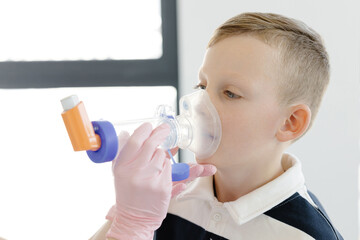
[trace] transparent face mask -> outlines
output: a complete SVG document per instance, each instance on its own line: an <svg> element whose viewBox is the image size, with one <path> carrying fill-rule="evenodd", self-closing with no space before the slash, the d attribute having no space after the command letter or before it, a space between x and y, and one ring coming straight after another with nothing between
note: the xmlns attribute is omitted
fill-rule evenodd
<svg viewBox="0 0 360 240"><path fill-rule="evenodd" d="M193 152L198 159L202 159L210 157L216 152L221 140L221 124L219 116L206 91L200 90L193 93L182 97L179 104L180 108L180 115L176 116L176 120L180 126L181 131L177 146L183 149L187 149Z"/></svg>
<svg viewBox="0 0 360 240"><path fill-rule="evenodd" d="M141 124L145 122L150 122L155 127L167 123L170 127L170 133L164 142L160 147L167 150L173 161L172 170L172 181L180 181L186 179L189 175L189 165L184 163L176 163L173 158L170 149L177 147L192 151L197 159L203 159L211 157L217 150L221 140L221 124L219 116L206 91L200 90L191 94L183 96L180 100L180 114L176 116L170 107L165 105L158 106L155 117L135 120L117 122L101 121L94 121L90 123L84 107L83 103L79 101L76 95L65 98L61 100L64 110L62 115L75 151L87 150L87 154L92 161L98 163L112 161L118 152L118 138L119 130L131 133Z"/></svg>
<svg viewBox="0 0 360 240"><path fill-rule="evenodd" d="M150 122L155 127L166 122L170 127L170 134L163 144L160 147L164 149L171 149L176 147L189 150L195 154L196 158L201 159L207 158L211 156L216 152L221 140L221 124L219 116L206 91L202 90L197 90L199 91L181 97L179 104L180 110L180 114L176 116L170 106L164 105L158 106L154 118L141 119L135 120L116 122L114 123L115 127L130 132L130 133L138 127L142 122Z"/></svg>

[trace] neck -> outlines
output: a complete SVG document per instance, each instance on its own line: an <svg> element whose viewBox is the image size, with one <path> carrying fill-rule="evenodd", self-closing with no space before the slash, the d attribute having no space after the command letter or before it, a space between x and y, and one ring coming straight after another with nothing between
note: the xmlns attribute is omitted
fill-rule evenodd
<svg viewBox="0 0 360 240"><path fill-rule="evenodd" d="M216 173L214 177L214 184L215 188L216 196L219 202L225 202L234 201L273 180L282 174L284 171L281 165L281 161L282 153L271 158L247 161L250 164L246 164L224 167L218 167Z"/></svg>

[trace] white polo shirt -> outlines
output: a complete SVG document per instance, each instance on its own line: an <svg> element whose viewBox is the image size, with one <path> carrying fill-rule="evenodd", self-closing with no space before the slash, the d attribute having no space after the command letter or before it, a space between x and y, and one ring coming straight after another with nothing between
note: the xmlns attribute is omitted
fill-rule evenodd
<svg viewBox="0 0 360 240"><path fill-rule="evenodd" d="M341 235L336 231L316 197L307 191L300 163L295 157L289 154L283 154L282 165L285 171L281 176L248 194L241 197L235 201L222 203L217 201L213 189L213 177L207 177L199 178L190 183L186 190L171 201L168 214L162 225L157 231L155 240L200 240L204 239L211 240L236 239L257 240L266 239L271 240L324 239L328 240L342 239Z"/></svg>

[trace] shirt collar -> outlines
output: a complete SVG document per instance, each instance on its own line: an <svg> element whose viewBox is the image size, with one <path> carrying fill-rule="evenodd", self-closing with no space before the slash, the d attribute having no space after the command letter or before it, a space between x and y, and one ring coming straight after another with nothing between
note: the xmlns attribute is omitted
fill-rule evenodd
<svg viewBox="0 0 360 240"><path fill-rule="evenodd" d="M177 200L193 198L210 202L217 205L222 204L228 211L236 223L241 224L249 221L274 207L288 198L299 190L303 186L305 181L302 173L300 161L295 156L285 153L282 158L282 165L285 172L281 175L272 181L232 202L219 203L214 195L213 186L213 176L198 178L192 182L185 191L178 195Z"/></svg>

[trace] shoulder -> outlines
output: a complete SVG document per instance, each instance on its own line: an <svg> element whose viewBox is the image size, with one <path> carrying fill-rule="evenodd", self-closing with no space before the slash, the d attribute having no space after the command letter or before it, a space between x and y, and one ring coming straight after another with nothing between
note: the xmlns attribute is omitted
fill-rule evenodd
<svg viewBox="0 0 360 240"><path fill-rule="evenodd" d="M330 220L318 200L313 194L309 192L309 201L298 193L296 193L289 198L268 211L264 213L264 214L281 222L285 224L289 225L302 231L306 233L316 239L336 240L340 240L344 239L341 236L333 226Z"/></svg>
<svg viewBox="0 0 360 240"><path fill-rule="evenodd" d="M168 239L175 240L185 240L183 239L192 240L190 239L199 240L205 239L220 240L228 240L224 237L207 230L204 228L188 220L173 214L168 213L165 219L160 227L156 232L156 240Z"/></svg>

